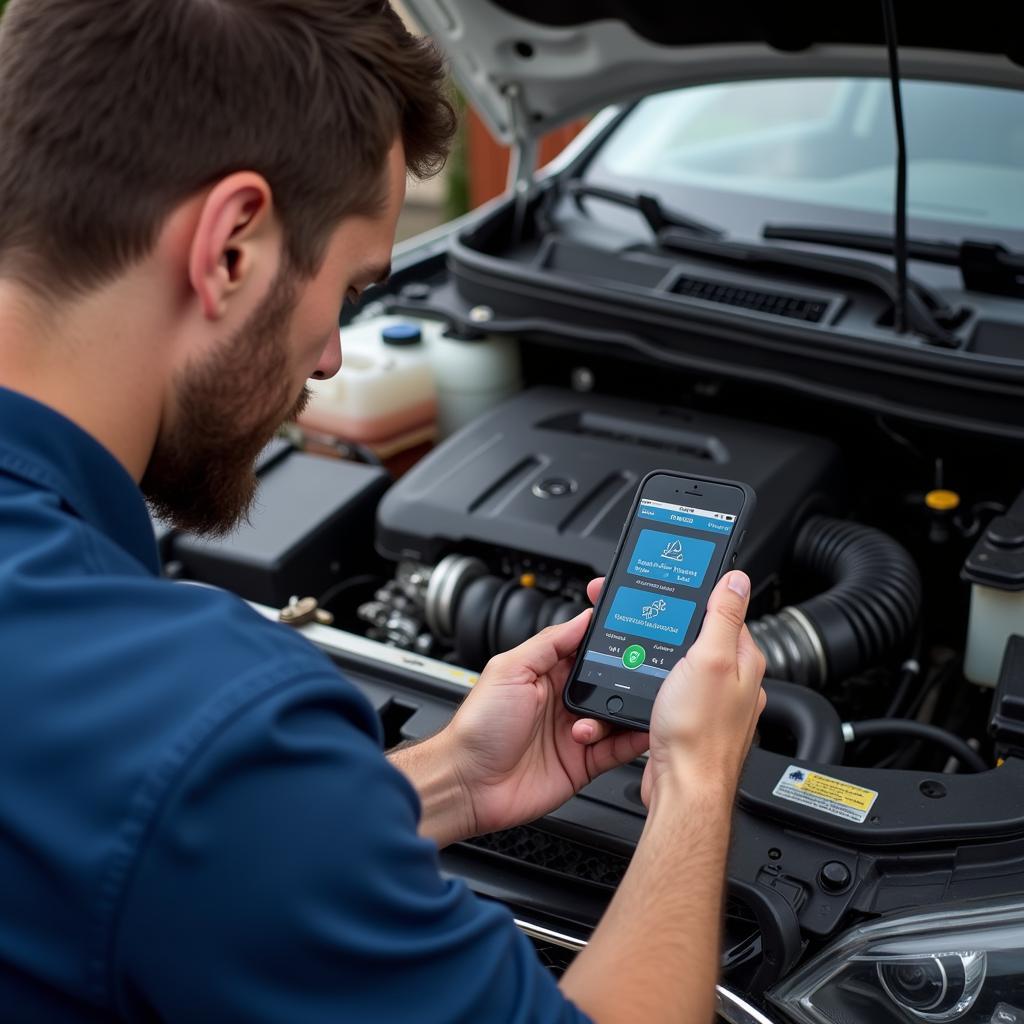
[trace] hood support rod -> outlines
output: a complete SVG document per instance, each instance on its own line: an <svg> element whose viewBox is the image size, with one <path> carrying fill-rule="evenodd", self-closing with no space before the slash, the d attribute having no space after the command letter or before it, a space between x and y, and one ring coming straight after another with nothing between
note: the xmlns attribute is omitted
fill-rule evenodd
<svg viewBox="0 0 1024 1024"><path fill-rule="evenodd" d="M896 20L893 0L881 0L885 39L887 47L889 71L895 127L897 156L895 211L894 250L896 265L897 290L894 306L894 328L900 334L906 333L907 327L906 318L908 285L907 218L907 165L906 142L900 82Z"/></svg>
<svg viewBox="0 0 1024 1024"><path fill-rule="evenodd" d="M518 83L512 83L505 89L513 140L507 185L514 195L513 242L519 242L523 236L528 205L533 196L535 184L534 178L538 155L538 141L530 129L529 117L523 102L521 88Z"/></svg>

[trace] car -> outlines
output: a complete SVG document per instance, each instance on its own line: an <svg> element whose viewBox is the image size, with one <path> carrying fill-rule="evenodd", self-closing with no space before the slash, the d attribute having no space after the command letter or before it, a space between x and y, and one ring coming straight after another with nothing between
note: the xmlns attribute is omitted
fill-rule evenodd
<svg viewBox="0 0 1024 1024"><path fill-rule="evenodd" d="M584 607L586 581L605 572L639 480L655 467L745 481L759 502L740 556L754 583L750 626L768 661L768 704L739 788L729 866L719 1013L728 1022L1024 1022L1024 45L1007 6L984 1L956 12L930 6L721 4L680 7L650 1L408 0L408 9L448 51L459 83L497 136L514 146L508 191L495 202L398 248L392 278L341 313L345 365L336 382L316 382L305 429L354 458L333 461L283 443L264 454L260 503L247 527L224 540L163 532L167 574L226 586L305 631L372 699L390 744L427 735L445 723L488 658ZM644 823L637 762L602 777L544 820L442 850L443 869L506 905L556 973L583 947L623 873ZM534 169L539 135L569 119L592 115L586 129L551 166ZM412 467L393 480L380 459L401 450Z"/></svg>

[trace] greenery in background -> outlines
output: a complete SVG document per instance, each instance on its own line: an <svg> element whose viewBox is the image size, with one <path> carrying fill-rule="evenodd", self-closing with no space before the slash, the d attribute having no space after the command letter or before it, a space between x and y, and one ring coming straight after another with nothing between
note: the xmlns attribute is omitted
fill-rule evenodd
<svg viewBox="0 0 1024 1024"><path fill-rule="evenodd" d="M453 84L450 94L459 116L459 126L446 167L447 173L447 188L444 215L444 220L448 221L465 213L470 209L468 159L468 105L464 96Z"/></svg>

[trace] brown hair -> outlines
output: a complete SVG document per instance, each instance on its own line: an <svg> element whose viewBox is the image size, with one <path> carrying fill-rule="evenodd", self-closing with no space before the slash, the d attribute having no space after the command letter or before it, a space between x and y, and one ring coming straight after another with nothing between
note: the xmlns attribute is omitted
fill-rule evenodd
<svg viewBox="0 0 1024 1024"><path fill-rule="evenodd" d="M149 253L165 218L179 202L237 169L262 173L272 189L291 264L305 276L317 270L331 231L345 215L371 212L382 201L387 151L400 135L410 173L423 178L443 164L456 116L444 93L444 63L430 42L411 36L386 0L11 0L0 22L0 272L55 295L99 285Z"/></svg>

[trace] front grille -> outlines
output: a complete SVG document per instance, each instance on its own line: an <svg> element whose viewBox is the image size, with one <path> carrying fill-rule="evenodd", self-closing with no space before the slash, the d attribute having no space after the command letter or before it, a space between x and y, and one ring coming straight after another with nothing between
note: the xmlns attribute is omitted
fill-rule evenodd
<svg viewBox="0 0 1024 1024"><path fill-rule="evenodd" d="M628 865L628 858L595 849L579 843L559 837L530 826L522 826L473 838L467 841L471 845L517 861L590 883L613 888L621 881Z"/></svg>
<svg viewBox="0 0 1024 1024"><path fill-rule="evenodd" d="M576 955L576 951L557 944L531 936L530 940L536 950L541 963L553 974L557 977L561 976L569 966Z"/></svg>
<svg viewBox="0 0 1024 1024"><path fill-rule="evenodd" d="M629 864L628 858L561 837L532 826L522 826L466 840L465 844L520 864L556 874L605 889L610 895L625 874ZM747 988L764 961L765 948L757 917L741 895L731 891L727 897L724 917L722 971L729 984L742 991ZM557 976L565 972L577 952L532 932L529 927L523 927L543 964Z"/></svg>

